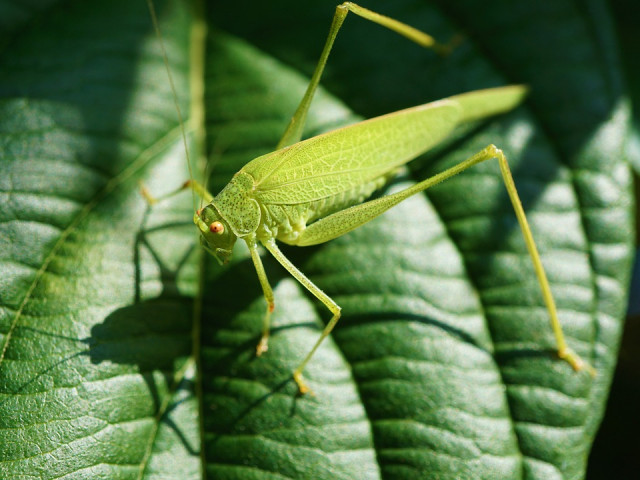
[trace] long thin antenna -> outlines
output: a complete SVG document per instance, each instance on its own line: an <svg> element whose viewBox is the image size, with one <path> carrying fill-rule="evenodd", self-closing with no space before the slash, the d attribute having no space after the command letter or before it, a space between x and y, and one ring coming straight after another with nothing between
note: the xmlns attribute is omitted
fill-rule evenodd
<svg viewBox="0 0 640 480"><path fill-rule="evenodd" d="M195 393L198 400L199 416L200 420L199 425L201 439L205 437L203 406L201 351L201 323L203 303L204 277L205 273L204 264L205 255L200 255L199 262L199 268L198 291L195 299L193 313L192 346L192 356L196 363L196 372ZM177 94L164 44L163 38L159 27L156 13L152 0L147 0L147 2L155 32L159 40L176 110L180 124L190 179L193 183L194 179L186 136L186 131L178 100ZM193 80L194 76L192 72L190 85L192 98L196 96L200 101L203 94L203 88L194 88ZM192 99L192 117L196 120L199 127L203 125L204 117L203 112L199 109L194 116L193 101ZM195 54L202 55L203 51L199 49L194 52L194 31L192 27L191 61ZM196 145L202 144L202 128L196 128ZM201 472L206 472L206 457L201 453ZM196 210L195 190L191 187L192 197L192 203L194 211ZM205 29L198 29L203 39ZM203 152L198 151L199 156ZM200 42L195 42L199 46Z"/></svg>
<svg viewBox="0 0 640 480"><path fill-rule="evenodd" d="M149 9L154 29L160 44L163 58L172 92L172 95L182 134L182 138L187 162L190 180L194 178L193 175L189 150L187 142L186 131L183 118L179 104L177 94L166 51L163 38L159 26L155 9L152 0L147 0L147 4ZM192 202L194 210L196 209L196 205L195 192L191 188L192 196Z"/></svg>

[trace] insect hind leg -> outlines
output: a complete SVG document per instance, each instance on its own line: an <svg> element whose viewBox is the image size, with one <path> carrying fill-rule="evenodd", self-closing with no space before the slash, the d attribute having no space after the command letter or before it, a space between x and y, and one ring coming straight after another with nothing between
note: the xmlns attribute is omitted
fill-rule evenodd
<svg viewBox="0 0 640 480"><path fill-rule="evenodd" d="M503 152L494 145L490 145L478 154L481 161L493 158L498 159L501 172L505 186L513 207L525 241L526 246L534 267L545 305L549 314L551 327L555 336L558 356L570 364L576 371L585 370L595 377L595 369L584 360L568 346L559 320L555 303L547 277L521 202L516 189L515 185L506 157Z"/></svg>
<svg viewBox="0 0 640 480"><path fill-rule="evenodd" d="M351 2L344 2L336 7L334 15L326 42L307 89L288 126L278 144L277 148L283 148L299 141L301 137L311 103L320 81L325 66L338 33L348 13L351 12L365 19L382 26L399 34L419 45L433 50L441 54L448 54L459 42L461 38L457 37L447 44L437 43L433 37L417 29L395 19L382 15Z"/></svg>
<svg viewBox="0 0 640 480"><path fill-rule="evenodd" d="M502 150L491 144L468 159L435 176L420 183L410 189L423 190L477 164L494 158L498 160L504 184L513 207L540 287L545 305L549 315L550 322L556 341L557 354L577 371L585 370L595 377L595 369L585 361L567 345L564 333L557 313L557 309L545 271L512 176L506 157Z"/></svg>

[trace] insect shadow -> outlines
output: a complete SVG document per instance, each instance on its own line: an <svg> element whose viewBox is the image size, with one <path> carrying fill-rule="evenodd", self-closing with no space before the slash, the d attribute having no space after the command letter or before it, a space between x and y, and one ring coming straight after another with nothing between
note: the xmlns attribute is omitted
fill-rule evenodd
<svg viewBox="0 0 640 480"><path fill-rule="evenodd" d="M176 373L184 363L199 353L193 349L194 319L195 309L199 308L200 350L197 362L204 373L203 384L203 405L212 405L217 392L225 388L224 382L215 382L210 379L232 378L234 369L254 368L256 362L255 347L260 335L260 325L263 306L263 297L256 283L252 264L249 258L237 260L223 270L207 256L201 266L205 292L215 292L215 296L205 294L200 307L192 295L180 293L178 278L193 260L193 253L198 246L192 243L177 255L175 251L168 251L154 241L154 235L164 238L165 233L180 228L193 229L191 224L166 223L151 227L145 227L148 215L154 207L150 207L145 214L134 244L135 286L133 303L114 311L91 329L91 336L83 341L89 348L80 355L88 355L94 364L111 364L133 366L135 371L140 374L150 393L157 416L164 425L170 427L179 437L187 449L194 454L198 450L172 421L169 415L182 401L166 403L164 389L158 382L158 373L164 377L162 382L169 387L172 397L189 398L196 389L196 378L185 377L176 379ZM230 423L218 426L226 430L230 428L275 393L287 387L295 391L289 370L274 371L272 376L265 376L264 381L269 387L268 393L244 406L244 413L229 417ZM243 314L248 305L255 305L260 313L244 339L232 344L221 345L226 331L239 329L233 322ZM144 255L149 255L157 269L160 282L160 292L151 298L144 294ZM274 285L287 276L285 272L267 267L274 279ZM273 327L274 334L287 329L310 326L305 323ZM296 395L293 395L290 416L295 412ZM180 391L190 392L181 396Z"/></svg>
<svg viewBox="0 0 640 480"><path fill-rule="evenodd" d="M182 252L175 267L168 267L168 262L149 241L149 234L176 227L172 224L145 229L143 221L134 244L135 289L134 300L131 304L113 311L100 323L92 327L90 338L85 340L89 348L84 354L89 356L93 364L111 364L114 370L120 371L122 366L132 366L134 371L140 374L151 396L158 421L172 429L190 453L197 454L198 449L172 420L169 414L188 398L195 389L195 379L187 375L179 376L178 372L192 354L191 336L193 312L193 299L179 292L177 278L191 256L193 245ZM148 252L158 269L161 286L160 292L152 298L142 299L143 267L142 250ZM158 373L163 377L163 383L169 386L169 393L160 393L168 388L159 386ZM167 402L163 396L168 394L181 400Z"/></svg>

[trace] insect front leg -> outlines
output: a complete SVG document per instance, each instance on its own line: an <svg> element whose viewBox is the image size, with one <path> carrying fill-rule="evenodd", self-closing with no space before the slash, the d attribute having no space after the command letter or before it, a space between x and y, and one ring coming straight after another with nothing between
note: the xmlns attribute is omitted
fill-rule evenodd
<svg viewBox="0 0 640 480"><path fill-rule="evenodd" d="M321 335L312 348L303 360L293 372L293 377L298 386L300 394L304 394L310 392L309 388L304 382L302 373L305 367L323 341L331 332L340 318L341 314L341 307L308 278L294 265L288 260L280 250L273 239L264 242L265 247L288 272L329 309L333 316L322 331Z"/></svg>
<svg viewBox="0 0 640 480"><path fill-rule="evenodd" d="M153 205L159 202L172 197L186 190L191 190L199 196L200 196L204 203L210 203L214 196L199 182L195 180L187 180L177 189L159 197L153 196L144 185L141 185L141 193L149 205Z"/></svg>
<svg viewBox="0 0 640 480"><path fill-rule="evenodd" d="M251 236L245 240L250 252L253 263L257 273L267 306L263 322L263 329L261 338L256 348L256 355L259 356L268 350L268 342L270 330L270 321L271 315L275 308L273 291L270 285L258 251L255 236Z"/></svg>

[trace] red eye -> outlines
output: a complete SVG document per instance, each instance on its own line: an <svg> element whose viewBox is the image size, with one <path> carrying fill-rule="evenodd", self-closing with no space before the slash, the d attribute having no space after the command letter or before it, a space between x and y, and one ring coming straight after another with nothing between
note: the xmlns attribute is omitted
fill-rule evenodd
<svg viewBox="0 0 640 480"><path fill-rule="evenodd" d="M211 224L209 228L212 233L218 234L222 234L224 231L224 227L221 222L217 221L216 221Z"/></svg>
<svg viewBox="0 0 640 480"><path fill-rule="evenodd" d="M201 214L201 209L197 209L196 212L197 216L200 216Z"/></svg>

